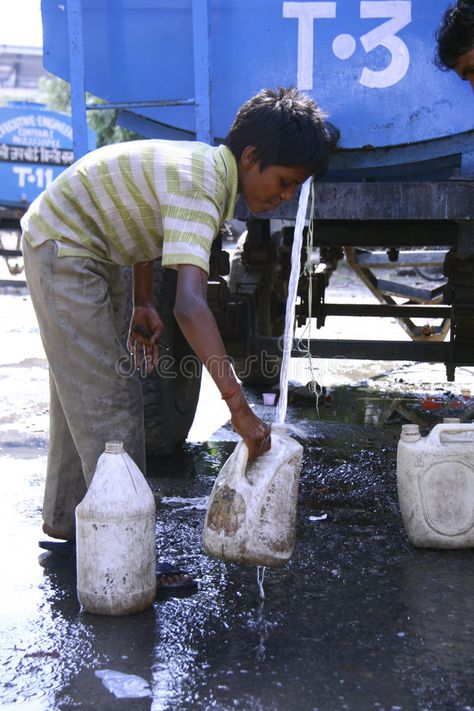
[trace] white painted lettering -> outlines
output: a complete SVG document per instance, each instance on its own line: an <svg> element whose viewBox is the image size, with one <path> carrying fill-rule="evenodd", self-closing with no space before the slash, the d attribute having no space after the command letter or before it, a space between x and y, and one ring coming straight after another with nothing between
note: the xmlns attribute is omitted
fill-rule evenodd
<svg viewBox="0 0 474 711"><path fill-rule="evenodd" d="M18 186L21 188L25 187L26 183L26 178L32 174L32 169L28 167L14 166L12 169L14 174L18 176Z"/></svg>
<svg viewBox="0 0 474 711"><path fill-rule="evenodd" d="M298 50L297 73L297 85L299 89L306 90L313 89L313 47L314 41L313 24L315 19L331 19L336 17L336 2L292 2L283 2L283 18L289 18L298 19Z"/></svg>
<svg viewBox="0 0 474 711"><path fill-rule="evenodd" d="M404 77L408 70L410 62L409 47L395 34L411 22L411 0L366 0L361 2L360 9L361 18L391 18L359 38L367 54L378 46L384 47L391 53L391 62L384 70L376 71L364 67L359 81L362 85L371 88L385 88L395 85Z"/></svg>

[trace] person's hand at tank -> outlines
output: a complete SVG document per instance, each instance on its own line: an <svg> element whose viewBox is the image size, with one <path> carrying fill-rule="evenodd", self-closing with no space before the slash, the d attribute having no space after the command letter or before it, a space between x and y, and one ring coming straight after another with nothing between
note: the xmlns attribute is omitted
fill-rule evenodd
<svg viewBox="0 0 474 711"><path fill-rule="evenodd" d="M251 409L239 386L234 394L229 397L225 398L231 412L231 421L233 428L243 439L249 451L248 463L249 463L271 448L271 428L269 424L261 420Z"/></svg>

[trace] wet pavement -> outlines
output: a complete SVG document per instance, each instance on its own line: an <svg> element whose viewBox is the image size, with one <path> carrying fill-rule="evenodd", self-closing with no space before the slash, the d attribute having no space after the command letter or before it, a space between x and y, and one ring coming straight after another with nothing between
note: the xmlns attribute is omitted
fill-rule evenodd
<svg viewBox="0 0 474 711"><path fill-rule="evenodd" d="M285 568L265 572L265 602L259 601L255 570L207 558L200 546L206 499L215 477L236 442L213 386L206 378L196 421L186 446L177 455L150 463L150 483L158 501L157 546L159 558L182 564L200 580L198 594L156 602L148 612L121 618L104 618L82 612L76 599L74 560L40 552L41 506L47 446L48 373L27 292L5 290L0 296L2 347L0 362L1 393L0 446L2 489L0 508L2 555L0 639L2 661L0 707L33 711L64 709L183 711L197 709L275 711L398 711L468 711L474 708L474 620L471 599L474 582L473 551L442 551L413 549L404 532L397 501L395 456L401 423L418 422L424 435L444 416L460 416L467 422L473 417L474 369L460 369L455 383L445 383L442 366L376 363L319 363L318 379L327 388L317 407L296 389L287 415L304 447L295 553ZM143 678L142 698L118 698L119 682L112 678L112 692L96 673L107 670ZM257 412L271 421L275 408L262 406L261 390L246 390ZM294 374L301 371L302 363L295 363Z"/></svg>

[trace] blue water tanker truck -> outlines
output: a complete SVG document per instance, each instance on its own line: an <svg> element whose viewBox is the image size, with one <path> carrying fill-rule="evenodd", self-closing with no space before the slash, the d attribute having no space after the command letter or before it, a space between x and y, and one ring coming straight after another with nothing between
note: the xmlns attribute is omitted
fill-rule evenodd
<svg viewBox="0 0 474 711"><path fill-rule="evenodd" d="M307 344L314 356L437 362L446 364L447 379L454 380L456 367L474 365L474 132L472 91L452 72L442 72L434 65L435 33L448 0L64 0L42 0L45 68L71 83L75 156L86 152L86 110L84 90L104 100L103 108L118 109L120 124L145 137L222 142L240 105L263 87L295 86L313 96L340 134L327 177L316 185L313 224L314 247L308 256L312 265L300 278L296 320L301 328L312 317L322 335ZM277 378L293 230L298 198L273 212L256 217L239 201L235 217L247 224L232 264L219 237L214 244L207 295L228 350L246 381L263 384ZM184 438L192 421L198 397L200 372L164 381L157 377L146 385L149 454L166 452ZM363 332L365 316L396 317L409 337L399 341L324 339L324 326L327 316L359 317ZM377 299L377 303L329 303L325 294L331 275L344 257ZM190 352L172 317L173 279L157 266L157 297L177 360ZM425 279L410 284L402 274L411 270Z"/></svg>
<svg viewBox="0 0 474 711"><path fill-rule="evenodd" d="M0 226L2 230L8 230L16 234L16 249L5 248L0 238L0 256L5 258L8 268L12 274L18 274L21 270L17 264L17 258L21 257L19 221L29 205L74 159L72 140L72 133L71 117L63 113L47 110L44 104L27 101L11 101L0 108ZM25 282L1 279L0 283L4 286L22 286ZM85 134L91 146L95 141L95 134L89 129Z"/></svg>

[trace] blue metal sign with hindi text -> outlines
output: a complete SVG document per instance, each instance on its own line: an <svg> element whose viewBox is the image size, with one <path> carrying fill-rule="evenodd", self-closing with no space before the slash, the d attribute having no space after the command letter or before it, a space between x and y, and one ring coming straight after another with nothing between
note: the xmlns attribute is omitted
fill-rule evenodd
<svg viewBox="0 0 474 711"><path fill-rule="evenodd" d="M0 110L0 206L9 207L26 207L73 161L71 117L66 114L46 110L43 105L26 102L12 102ZM94 132L90 131L91 144Z"/></svg>

